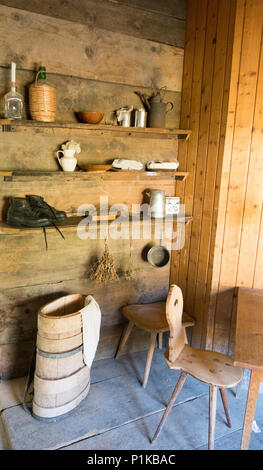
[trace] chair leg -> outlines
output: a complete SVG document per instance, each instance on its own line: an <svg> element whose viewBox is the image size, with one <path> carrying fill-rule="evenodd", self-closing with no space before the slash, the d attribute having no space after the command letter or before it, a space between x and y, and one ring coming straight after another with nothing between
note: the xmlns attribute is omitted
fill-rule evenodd
<svg viewBox="0 0 263 470"><path fill-rule="evenodd" d="M159 424L157 428L153 438L151 442L152 443L156 440L163 426L172 407L176 398L181 390L183 386L188 374L186 372L182 372L176 385L169 402L167 407Z"/></svg>
<svg viewBox="0 0 263 470"><path fill-rule="evenodd" d="M150 338L150 343L148 351L145 369L144 375L143 386L145 388L147 384L151 366L153 355L155 347L157 334L156 332L152 332Z"/></svg>
<svg viewBox="0 0 263 470"><path fill-rule="evenodd" d="M159 332L158 337L158 345L159 349L162 349L163 339L163 333L161 332Z"/></svg>
<svg viewBox="0 0 263 470"><path fill-rule="evenodd" d="M208 449L210 450L214 450L215 427L216 416L216 412L217 392L217 387L212 385L210 385L209 400L209 423L208 444Z"/></svg>
<svg viewBox="0 0 263 470"><path fill-rule="evenodd" d="M225 413L227 421L227 426L230 427L231 427L231 423L229 411L227 399L226 392L226 390L222 388L220 388L220 392L222 400Z"/></svg>
<svg viewBox="0 0 263 470"><path fill-rule="evenodd" d="M121 340L121 341L116 354L115 357L115 359L118 359L122 352L130 335L131 332L134 325L134 323L130 321L129 322Z"/></svg>

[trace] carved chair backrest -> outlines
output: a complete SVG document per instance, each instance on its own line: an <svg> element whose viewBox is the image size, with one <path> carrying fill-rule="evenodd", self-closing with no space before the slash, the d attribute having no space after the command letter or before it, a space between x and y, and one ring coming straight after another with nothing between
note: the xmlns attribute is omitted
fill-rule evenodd
<svg viewBox="0 0 263 470"><path fill-rule="evenodd" d="M169 361L175 361L181 352L187 342L185 334L185 329L182 325L183 305L183 297L181 289L176 285L172 284L170 287L166 303L166 316L170 331L169 346Z"/></svg>

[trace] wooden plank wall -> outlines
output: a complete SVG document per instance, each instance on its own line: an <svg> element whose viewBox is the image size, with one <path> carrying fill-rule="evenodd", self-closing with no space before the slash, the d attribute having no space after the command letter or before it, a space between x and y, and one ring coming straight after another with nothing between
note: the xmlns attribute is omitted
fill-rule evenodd
<svg viewBox="0 0 263 470"><path fill-rule="evenodd" d="M184 250L174 254L171 265L171 279L183 288L186 310L196 318L196 325L193 330L192 345L231 354L234 349L236 306L236 286L263 288L262 274L263 258L262 240L263 230L262 216L263 184L262 148L263 144L262 112L263 106L263 53L262 38L263 16L263 2L259 0L218 1L214 0L191 0L188 4L181 115L181 126L192 129L192 135L186 147L179 145L179 159L190 173L189 178L177 191L184 199L187 213L193 213L193 224L189 225Z"/></svg>
<svg viewBox="0 0 263 470"><path fill-rule="evenodd" d="M10 76L10 61L15 60L17 64L17 80L18 90L27 98L29 85L34 79L37 66L41 60L46 64L49 82L57 87L57 114L56 118L58 122L77 122L76 112L80 110L99 110L104 112L103 124L117 123L113 111L126 105L141 106L140 100L134 92L139 90L151 95L153 82L158 86L166 86L165 100L174 102L174 108L167 116L167 127L178 127L179 122L183 57L183 49L174 45L168 45L157 42L158 34L153 31L151 40L143 39L144 29L138 38L119 32L109 32L85 23L85 14L81 22L69 21L74 11L82 11L87 2L70 2L71 9L63 8L62 2L31 2L23 1L18 4L27 10L43 3L51 15L56 16L65 10L65 19L56 18L15 8L0 6L1 29L0 68L0 101L3 106L2 96L8 91ZM177 151L176 143L169 142L157 142L149 140L108 139L95 137L79 138L82 150L80 157L82 162L98 163L107 162L117 157L134 158L134 154L143 161L155 159L161 160L174 158ZM5 157L1 163L1 169L27 169L29 165L32 170L58 170L58 165L55 158L55 152L61 143L61 139L55 135L48 138L28 138L21 141L7 134L0 140L0 151ZM156 24L153 18L161 18L166 25L167 18L172 18L171 13L160 14L152 12L152 24ZM101 16L96 8L92 10L95 18L107 17L107 11ZM133 24L134 14L138 13L137 8L132 7L130 13L131 24ZM23 117L30 118L27 99ZM112 28L115 31L115 17L111 13ZM117 5L117 12L122 12L122 5ZM175 39L179 30L173 29ZM112 5L112 2L106 1L102 3ZM180 25L185 23L180 19Z"/></svg>
<svg viewBox="0 0 263 470"><path fill-rule="evenodd" d="M1 0L1 4L11 7L21 9L86 25L91 29L95 27L110 31L121 33L130 36L137 37L184 48L185 18L186 2L181 0L164 1L156 0L99 0L73 0L69 1L61 0L56 0L41 2L38 0Z"/></svg>
<svg viewBox="0 0 263 470"><path fill-rule="evenodd" d="M232 67L227 124L219 207L215 255L214 260L207 341L208 345L219 351L232 353L234 348L236 305L235 286L242 286L263 289L263 261L262 238L263 231L262 214L263 190L263 167L262 163L263 131L262 117L263 103L263 38L262 34L263 20L263 2L259 0L238 0L237 5Z"/></svg>
<svg viewBox="0 0 263 470"><path fill-rule="evenodd" d="M185 201L186 213L193 214L193 223L188 226L184 249L179 252L175 252L171 264L171 280L181 286L184 296L185 308L187 312L195 317L196 323L192 335L192 345L196 347L204 347L206 343L206 333L208 318L208 310L214 255L214 249L217 221L218 201L222 167L228 103L236 4L235 0L192 0L188 2L184 67L183 78L181 120L180 125L193 130L189 142L186 146L179 145L179 160L190 173L186 183L176 191Z"/></svg>
<svg viewBox="0 0 263 470"><path fill-rule="evenodd" d="M171 2L143 1L76 0L69 2L58 0L42 2L32 0L0 1L0 100L9 87L10 63L13 59L17 64L17 84L27 103L27 86L33 81L39 62L44 62L47 68L49 82L57 86L57 122L77 122L75 111L86 108L104 111L104 123L117 123L112 111L126 105L141 106L135 89L151 95L153 82L157 87L166 86L165 99L174 103L174 110L167 115L167 127L178 127L179 121L184 50L185 0L175 0ZM127 303L160 300L166 297L169 281L169 265L157 272L142 260L141 254L146 242L142 240L127 242L112 241L110 248L120 270L133 257L137 280L127 281L121 276L121 282L109 285L106 290L90 281L87 273L92 259L102 254L105 244L100 240L80 241L74 232L66 233L66 240L62 240L56 232L48 233L49 251L45 252L43 234L17 236L0 235L1 276L0 349L0 371L4 378L26 374L36 330L37 308L60 295L73 292L93 293L101 304L103 313L102 334L97 358L113 356L119 340L123 323L120 307ZM82 151L80 157L82 163L105 163L116 158L136 158L142 161L174 159L177 155L177 141L90 136L84 137L68 135L63 137L55 132L46 136L33 131L24 133L2 133L0 137L1 170L59 170L54 153L64 141L73 138L81 144ZM40 192L51 205L70 211L70 199L77 205L81 203L97 203L99 190L112 196L112 202L130 202L142 196L143 182L130 182L127 190L127 182L109 182L81 181L61 189L61 182L48 178L37 181L1 181L1 207L8 196ZM129 344L134 350L148 347L148 336L138 332ZM170 195L174 194L174 182L165 180L160 186L165 188ZM23 117L29 117L27 105Z"/></svg>

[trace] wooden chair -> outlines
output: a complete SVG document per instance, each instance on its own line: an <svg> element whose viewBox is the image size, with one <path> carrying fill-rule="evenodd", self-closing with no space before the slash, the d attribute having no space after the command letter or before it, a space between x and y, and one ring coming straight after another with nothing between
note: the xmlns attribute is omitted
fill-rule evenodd
<svg viewBox="0 0 263 470"><path fill-rule="evenodd" d="M148 351L144 375L143 384L144 389L146 387L150 371L157 335L159 340L159 348L162 348L162 336L164 332L169 331L169 326L166 319L166 302L157 302L150 304L141 304L129 305L122 308L122 313L129 321L128 325L123 335L115 357L117 359L119 358L129 337L134 325L145 330L150 332L150 343ZM183 317L183 327L194 326L194 320L184 312Z"/></svg>
<svg viewBox="0 0 263 470"><path fill-rule="evenodd" d="M180 288L173 284L170 288L166 305L166 316L170 329L169 350L165 352L165 358L169 368L173 370L181 370L181 374L173 392L170 401L158 426L152 441L153 443L158 435L170 411L177 396L182 388L188 374L200 381L209 384L210 389L209 406L209 421L208 444L208 450L214 450L214 444L216 410L217 388L221 389L220 390L228 426L231 426L225 389L235 386L241 381L243 372L241 368L234 367L232 359L228 356L216 352L199 350L189 346L187 342L184 325L182 324L183 298Z"/></svg>

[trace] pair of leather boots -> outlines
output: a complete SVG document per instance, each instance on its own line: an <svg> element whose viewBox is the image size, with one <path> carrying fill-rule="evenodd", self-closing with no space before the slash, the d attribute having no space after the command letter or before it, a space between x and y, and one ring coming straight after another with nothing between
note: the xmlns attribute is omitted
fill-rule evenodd
<svg viewBox="0 0 263 470"><path fill-rule="evenodd" d="M27 195L25 198L15 197L10 198L10 206L8 210L7 217L7 224L17 227L25 226L26 227L43 227L47 226L54 225L54 222L60 222L66 219L68 217L64 211L59 211L45 202L43 197L35 195Z"/></svg>
<svg viewBox="0 0 263 470"><path fill-rule="evenodd" d="M44 201L43 197L36 195L28 195L24 198L18 197L10 197L10 205L7 214L7 224L16 227L42 227L45 235L46 249L47 247L47 243L45 227L53 225L64 239L63 235L57 226L57 223L64 221L67 217L66 212L57 210Z"/></svg>

